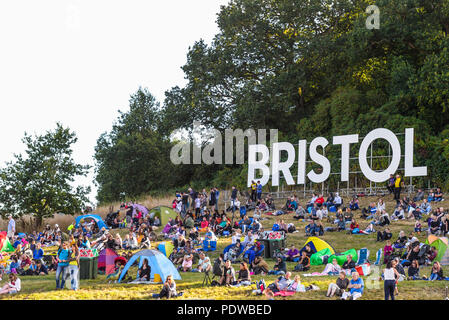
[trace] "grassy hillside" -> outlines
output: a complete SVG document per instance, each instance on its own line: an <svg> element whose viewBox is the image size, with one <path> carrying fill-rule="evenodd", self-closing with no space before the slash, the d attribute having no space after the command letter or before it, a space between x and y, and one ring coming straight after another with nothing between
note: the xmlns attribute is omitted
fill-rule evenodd
<svg viewBox="0 0 449 320"><path fill-rule="evenodd" d="M44 277L22 277L22 293L1 298L6 299L150 299L152 293L160 292L161 285L155 285L107 284L104 275L95 280L81 280L81 290L74 292L68 290L58 291L54 289L55 285L54 274ZM182 280L177 282L178 288L185 293L180 299L264 299L266 298L250 294L255 286L243 288L202 287L203 274L191 273L181 273ZM342 252L352 248L359 249L365 247L371 250L370 258L374 259L376 250L384 247L385 243L376 242L376 235L349 235L343 232L328 232L322 238L333 246L337 252ZM443 281L432 282L428 281L404 281L399 283L399 294L396 299L444 299L447 282ZM320 291L300 293L288 298L275 298L278 299L327 299L325 293L329 284L335 281L335 277L301 277L303 284L315 284L319 287ZM378 277L375 272L372 277L364 277L366 288L362 299L383 299L383 281L378 281ZM287 245L295 244L299 248L303 246L307 238L304 232L304 228L307 222L296 222L289 214L281 217L288 222L293 222L299 231L298 233L288 234ZM414 229L414 221L393 222L390 228L393 232L394 241L401 229L407 234ZM230 238L223 238L218 241L217 251L208 254L212 261L230 242ZM169 205L171 198L164 199L149 199L144 203L149 206L162 204ZM266 219L262 221L264 228L269 230L275 221L275 217L265 216ZM390 195L384 198L386 202L387 210L391 214L394 203ZM371 201L378 201L374 198L360 198L361 207L367 206ZM324 266L314 266L307 273L323 271ZM430 267L421 268L421 275L430 275ZM263 276L268 285L276 276ZM289 272L293 270L295 263L287 262L287 268ZM362 229L367 226L368 222L357 219ZM437 205L447 208L449 204L448 200ZM424 242L426 238L426 234L417 235L420 240ZM444 266L444 274L449 276L449 266ZM274 261L268 259L269 266L274 265ZM252 280L260 280L262 276L255 276ZM106 213L107 207L99 209ZM355 217L359 217L360 211L357 211ZM151 247L156 248L157 243L153 243ZM131 274L135 275L136 270L132 269ZM324 222L325 227L331 224Z"/></svg>

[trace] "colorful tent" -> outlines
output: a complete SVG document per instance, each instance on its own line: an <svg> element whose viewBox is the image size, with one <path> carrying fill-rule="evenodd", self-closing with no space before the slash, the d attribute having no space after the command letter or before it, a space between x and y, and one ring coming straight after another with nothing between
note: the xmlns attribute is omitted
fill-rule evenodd
<svg viewBox="0 0 449 320"><path fill-rule="evenodd" d="M334 254L335 252L334 248L325 241L317 237L309 237L303 247L300 251L301 254L303 250L305 250L306 245L309 245L311 248L315 253L325 249L327 248L329 249L331 254Z"/></svg>
<svg viewBox="0 0 449 320"><path fill-rule="evenodd" d="M175 219L178 215L176 211L171 208L164 206L159 206L154 208L153 208L149 211L150 217L152 219L156 216L160 219L161 223L161 226L165 226L168 222L170 218Z"/></svg>
<svg viewBox="0 0 449 320"><path fill-rule="evenodd" d="M109 229L103 220L99 215L91 214L86 215L78 216L75 221L75 227L78 228L80 224L80 221L86 219L93 219L96 223L98 227L100 230L104 227L105 229Z"/></svg>
<svg viewBox="0 0 449 320"><path fill-rule="evenodd" d="M98 269L103 268L105 269L105 274L108 275L113 273L114 271L115 260L118 256L116 252L112 249L106 248L100 252L98 259Z"/></svg>
<svg viewBox="0 0 449 320"><path fill-rule="evenodd" d="M153 279L155 274L158 274L164 283L167 277L167 276L171 275L174 280L181 280L181 277L178 271L171 261L162 253L156 250L142 250L133 255L129 260L122 271L118 280L118 283L120 283L122 279L128 271L129 268L139 259L139 268L140 268L144 260L148 260L148 264L151 268L151 273L150 278Z"/></svg>
<svg viewBox="0 0 449 320"><path fill-rule="evenodd" d="M142 216L146 216L149 212L148 208L147 208L144 206L140 204L133 204L133 213L132 211L133 217L137 210L139 210L142 214Z"/></svg>
<svg viewBox="0 0 449 320"><path fill-rule="evenodd" d="M443 265L448 265L449 263L449 250L447 250L447 249L449 245L448 238L444 237L438 237L434 235L429 235L425 243L437 249L438 253L435 259L435 261L439 262Z"/></svg>
<svg viewBox="0 0 449 320"><path fill-rule="evenodd" d="M163 242L158 245L157 249L161 252L168 258L173 251L174 249L173 243L169 242Z"/></svg>
<svg viewBox="0 0 449 320"><path fill-rule="evenodd" d="M0 252L14 252L15 250L11 243L10 242L7 236L7 233L5 232L0 232Z"/></svg>

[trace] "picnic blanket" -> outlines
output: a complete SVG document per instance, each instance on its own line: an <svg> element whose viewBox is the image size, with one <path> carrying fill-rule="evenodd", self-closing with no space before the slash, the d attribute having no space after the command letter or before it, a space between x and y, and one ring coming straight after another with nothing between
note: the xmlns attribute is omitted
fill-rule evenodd
<svg viewBox="0 0 449 320"><path fill-rule="evenodd" d="M287 296L291 296L295 294L296 293L292 291L288 291L282 290L283 291L279 291L275 293L274 292L274 296L283 296L283 297Z"/></svg>

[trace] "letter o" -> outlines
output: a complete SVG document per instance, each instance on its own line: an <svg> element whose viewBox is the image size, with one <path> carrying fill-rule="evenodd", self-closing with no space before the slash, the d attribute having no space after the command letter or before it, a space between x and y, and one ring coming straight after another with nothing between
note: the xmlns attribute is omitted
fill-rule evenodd
<svg viewBox="0 0 449 320"><path fill-rule="evenodd" d="M394 174L398 168L400 163L401 157L401 149L399 141L396 136L393 132L387 129L382 128L378 128L370 132L363 140L360 147L359 152L359 164L362 172L370 181L377 182L383 182L388 180L390 174ZM368 164L366 156L369 147L372 142L377 139L384 139L391 145L392 149L392 159L390 164L388 168L381 172L375 172Z"/></svg>

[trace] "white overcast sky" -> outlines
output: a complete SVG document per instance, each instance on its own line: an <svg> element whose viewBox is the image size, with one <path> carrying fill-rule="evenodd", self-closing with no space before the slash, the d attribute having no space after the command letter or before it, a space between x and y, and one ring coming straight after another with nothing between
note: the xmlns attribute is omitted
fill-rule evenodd
<svg viewBox="0 0 449 320"><path fill-rule="evenodd" d="M129 97L139 86L146 87L162 104L165 91L176 85L183 86L185 82L181 66L185 64L188 47L203 38L208 44L218 31L215 21L221 5L227 4L228 0L16 0L0 1L0 104L2 119L0 127L0 166L13 159L13 153L21 153L25 150L21 140L25 132L40 134L55 127L55 123L59 122L75 131L79 139L74 148L74 157L77 162L93 165L94 147L97 139L102 132L110 130L113 122L118 116L117 110L127 111ZM76 181L84 185L91 185L93 189L90 199L95 202L96 190L92 186L93 173L88 178Z"/></svg>

